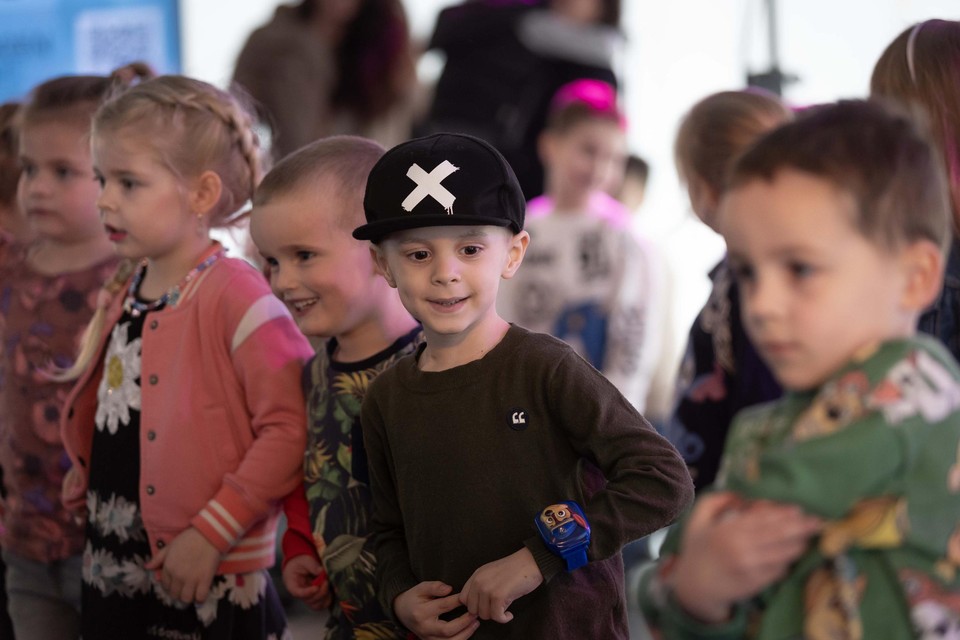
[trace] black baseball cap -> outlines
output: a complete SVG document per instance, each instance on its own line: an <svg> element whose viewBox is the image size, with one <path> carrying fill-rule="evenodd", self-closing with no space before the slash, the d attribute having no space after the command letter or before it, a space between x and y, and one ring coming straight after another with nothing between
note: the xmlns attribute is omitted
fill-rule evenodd
<svg viewBox="0 0 960 640"><path fill-rule="evenodd" d="M464 134L440 133L404 142L387 151L374 166L368 176L364 198L364 207L367 223L355 229L352 234L356 239L378 241L393 232L422 227L456 225L492 225L511 228L515 233L524 229L525 199L513 170L501 154L485 140Z"/></svg>

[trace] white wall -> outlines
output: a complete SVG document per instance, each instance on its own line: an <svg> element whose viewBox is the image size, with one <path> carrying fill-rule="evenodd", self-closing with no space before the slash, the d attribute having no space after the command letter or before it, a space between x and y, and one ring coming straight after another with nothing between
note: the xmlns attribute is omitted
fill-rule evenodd
<svg viewBox="0 0 960 640"><path fill-rule="evenodd" d="M651 163L652 173L647 200L638 217L638 226L663 245L675 267L675 322L679 328L673 350L679 353L687 328L710 290L705 273L722 255L722 241L693 217L672 165L672 145L679 119L695 101L714 91L743 87L747 71L760 71L769 67L764 0L624 0L624 27L630 41L623 68L631 147ZM866 95L871 68L888 42L910 23L933 17L960 19L958 0L778 0L780 66L785 71L797 74L801 81L788 87L785 98L798 105ZM184 72L221 85L230 78L233 62L247 33L270 16L276 5L268 0L233 0L227 12L218 0L183 0ZM413 37L424 40L429 37L437 10L458 0L406 0ZM426 74L436 70L432 65L421 65Z"/></svg>
<svg viewBox="0 0 960 640"><path fill-rule="evenodd" d="M744 86L747 72L769 68L765 3L760 0L676 0L672 2L645 2L626 0L624 22L631 41L625 71L626 98L631 121L630 144L651 162L653 172L647 201L641 213L640 225L654 235L668 240L674 257L692 264L680 274L684 296L677 302L680 318L692 318L707 292L701 271L722 252L722 243L710 232L689 223L689 207L673 169L672 145L679 119L692 104L710 92ZM905 27L918 20L932 17L959 18L957 0L778 0L780 67L799 76L800 81L788 87L784 95L792 104L801 105L847 97L861 97L867 94L871 68L887 44Z"/></svg>

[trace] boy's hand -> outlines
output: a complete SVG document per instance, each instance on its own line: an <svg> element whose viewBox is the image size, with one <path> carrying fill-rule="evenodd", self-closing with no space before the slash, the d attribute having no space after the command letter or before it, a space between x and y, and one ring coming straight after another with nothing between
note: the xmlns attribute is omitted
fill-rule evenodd
<svg viewBox="0 0 960 640"><path fill-rule="evenodd" d="M461 603L465 605L470 613L482 619L489 619L501 623L507 623L513 619L513 614L507 611L512 602L536 589L543 581L543 577L530 551L525 547L509 556L482 566L476 570L466 583L459 597Z"/></svg>
<svg viewBox="0 0 960 640"><path fill-rule="evenodd" d="M480 624L475 615L468 612L451 621L440 620L438 616L462 606L458 594L451 594L452 587L439 581L422 582L396 597L393 604L395 614L402 624L420 638L424 640L431 640L437 638L450 638L454 640L464 640L472 636Z"/></svg>
<svg viewBox="0 0 960 640"><path fill-rule="evenodd" d="M793 562L806 551L810 538L822 528L822 521L806 514L797 506L762 501L746 504L735 494L723 492L708 495L699 501L689 519L670 578L676 600L688 613L707 623L720 623L728 619L735 604L753 596L784 576Z"/></svg>
<svg viewBox="0 0 960 640"><path fill-rule="evenodd" d="M289 559L282 571L283 585L292 596L301 600L312 610L319 611L330 607L332 599L324 568L314 556L304 554Z"/></svg>
<svg viewBox="0 0 960 640"><path fill-rule="evenodd" d="M171 597L185 603L203 602L209 594L210 587L220 562L220 552L196 529L190 526L153 557L144 567L148 570L160 571L159 578L163 587Z"/></svg>

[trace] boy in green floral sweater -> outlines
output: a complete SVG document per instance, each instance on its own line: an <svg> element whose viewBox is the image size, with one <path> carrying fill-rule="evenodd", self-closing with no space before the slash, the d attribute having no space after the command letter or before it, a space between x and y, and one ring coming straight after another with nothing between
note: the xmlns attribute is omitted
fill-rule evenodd
<svg viewBox="0 0 960 640"><path fill-rule="evenodd" d="M359 418L360 405L370 381L400 357L412 352L423 339L419 325L402 306L398 296L377 271L367 243L351 238L351 230L364 220L362 201L368 172L385 151L375 141L342 135L311 143L282 160L264 179L256 193L250 231L267 264L273 291L286 303L305 336L325 339L316 356L304 367L303 384L307 402L308 442L304 460L304 489L285 501L288 529L283 540L283 580L288 591L315 609L329 608L326 639L405 638L407 633L385 614L376 601L375 561L368 538L371 509L367 464Z"/></svg>
<svg viewBox="0 0 960 640"><path fill-rule="evenodd" d="M763 138L738 161L719 214L732 268L740 287L744 323L759 352L787 392L781 400L742 412L735 420L725 450L716 492L700 499L641 590L641 602L650 623L663 638L785 638L870 640L955 637L960 627L960 367L941 343L916 335L917 318L940 292L950 221L946 187L937 156L909 119L870 102L849 101L814 109Z"/></svg>

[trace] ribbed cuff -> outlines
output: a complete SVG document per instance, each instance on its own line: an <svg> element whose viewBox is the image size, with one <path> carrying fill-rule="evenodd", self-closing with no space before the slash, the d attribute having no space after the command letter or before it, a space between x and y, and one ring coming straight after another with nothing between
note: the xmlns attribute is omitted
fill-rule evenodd
<svg viewBox="0 0 960 640"><path fill-rule="evenodd" d="M566 570L566 562L559 556L548 549L538 535L525 540L523 544L531 553L541 572L545 583L549 582L554 577L559 573Z"/></svg>
<svg viewBox="0 0 960 640"><path fill-rule="evenodd" d="M388 579L384 579L381 583L379 590L380 602L384 610L395 620L399 622L394 611L393 606L394 600L401 594L416 586L419 583L411 573L409 577L399 577Z"/></svg>

